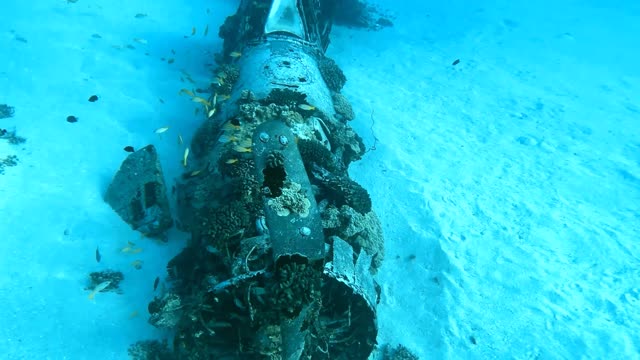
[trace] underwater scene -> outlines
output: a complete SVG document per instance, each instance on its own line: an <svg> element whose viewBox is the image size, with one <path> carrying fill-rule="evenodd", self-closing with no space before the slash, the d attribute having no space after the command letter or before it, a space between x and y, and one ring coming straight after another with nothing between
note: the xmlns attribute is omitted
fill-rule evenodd
<svg viewBox="0 0 640 360"><path fill-rule="evenodd" d="M640 359L640 1L619 1L217 0L36 0L0 2L0 358L9 359L423 360L432 359Z"/></svg>

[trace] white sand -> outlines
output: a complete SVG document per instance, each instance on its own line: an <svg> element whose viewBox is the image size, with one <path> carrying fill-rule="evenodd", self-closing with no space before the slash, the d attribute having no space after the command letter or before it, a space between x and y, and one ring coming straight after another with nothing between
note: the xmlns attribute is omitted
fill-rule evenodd
<svg viewBox="0 0 640 360"><path fill-rule="evenodd" d="M387 260L379 275L384 296L379 309L380 343L403 343L423 359L561 359L565 358L626 359L639 358L640 282L640 130L639 5L615 0L597 8L596 2L544 1L523 9L508 2L416 2L389 1L382 5L397 14L396 26L377 33L335 27L329 53L349 77L344 91L358 114L352 125L370 147L377 136L377 148L351 167L352 176L368 189L385 228ZM206 87L212 54L222 46L216 33L225 16L235 12L235 1L181 2L80 1L72 5L61 1L5 2L0 7L0 102L16 106L15 118L0 119L0 128L15 128L28 142L14 147L0 140L0 159L14 153L21 161L0 177L0 352L6 358L126 359L126 346L140 339L169 336L146 323L146 305L153 295L152 282L183 244L185 235L172 231L169 245L156 244L131 231L101 198L124 156L123 146L157 145L169 185L179 173L183 147L176 143L178 133L188 142L201 119L192 112L196 105L176 94L182 87ZM98 293L94 301L87 299L86 274L109 268L124 271L123 294ZM131 240L145 250L136 256L119 252ZM161 137L152 131L167 124L172 128ZM142 270L135 270L130 263L137 259L145 261ZM99 265L93 257L97 245L104 257ZM188 71L196 85L179 80ZM77 115L79 123L66 123L66 115ZM95 104L86 100L93 93L101 97ZM199 34L184 39L195 25ZM147 18L135 19L135 13L148 13ZM146 38L147 46L132 39ZM210 35L201 36L207 23ZM113 48L130 44L136 49ZM176 59L172 65L160 57Z"/></svg>

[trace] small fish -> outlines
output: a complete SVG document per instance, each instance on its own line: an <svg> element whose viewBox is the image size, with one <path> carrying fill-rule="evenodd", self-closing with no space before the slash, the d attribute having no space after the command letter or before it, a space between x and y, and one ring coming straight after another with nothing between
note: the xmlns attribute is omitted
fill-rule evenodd
<svg viewBox="0 0 640 360"><path fill-rule="evenodd" d="M147 14L145 13L137 13L135 16L135 18L143 18L147 17Z"/></svg>
<svg viewBox="0 0 640 360"><path fill-rule="evenodd" d="M175 59L173 58L169 58L167 61L168 64L171 64L175 62Z"/></svg>
<svg viewBox="0 0 640 360"><path fill-rule="evenodd" d="M234 164L238 162L239 160L236 158L231 158L233 159L226 160L225 163L228 164Z"/></svg>
<svg viewBox="0 0 640 360"><path fill-rule="evenodd" d="M96 102L98 100L98 96L96 95L91 95L88 100L90 102Z"/></svg>
<svg viewBox="0 0 640 360"><path fill-rule="evenodd" d="M210 110L209 109L208 118L214 117L213 116L215 115L216 109L215 107L213 108Z"/></svg>
<svg viewBox="0 0 640 360"><path fill-rule="evenodd" d="M131 153L135 151L134 147L132 146L125 146L124 149L124 151L128 152L132 152Z"/></svg>
<svg viewBox="0 0 640 360"><path fill-rule="evenodd" d="M127 241L128 245L134 247L132 246L136 246L136 244L131 241Z"/></svg>
<svg viewBox="0 0 640 360"><path fill-rule="evenodd" d="M215 108L217 104L217 100L218 96L217 92L215 93L214 94L212 103L212 107Z"/></svg>
<svg viewBox="0 0 640 360"><path fill-rule="evenodd" d="M231 96L229 95L220 95L219 98L223 101L229 100Z"/></svg>
<svg viewBox="0 0 640 360"><path fill-rule="evenodd" d="M203 36L207 36L209 28L208 24L207 24L204 31Z"/></svg>
<svg viewBox="0 0 640 360"><path fill-rule="evenodd" d="M211 245L207 245L205 249L209 252L213 254L216 254L220 252L217 248Z"/></svg>
<svg viewBox="0 0 640 360"><path fill-rule="evenodd" d="M95 254L96 261L99 263L101 260L101 255L99 249L99 247L96 247Z"/></svg>
<svg viewBox="0 0 640 360"><path fill-rule="evenodd" d="M192 34L192 36L196 34L196 27L194 27L196 26L192 27L191 36Z"/></svg>
<svg viewBox="0 0 640 360"><path fill-rule="evenodd" d="M146 39L140 38L134 38L133 41L137 42L137 43L145 45L149 43L148 42Z"/></svg>
<svg viewBox="0 0 640 360"><path fill-rule="evenodd" d="M250 138L246 138L242 140L237 144L242 147L249 148L252 146L252 139Z"/></svg>
<svg viewBox="0 0 640 360"><path fill-rule="evenodd" d="M99 39L103 37L99 34L95 33L93 35L92 33L92 38L94 38Z"/></svg>
<svg viewBox="0 0 640 360"><path fill-rule="evenodd" d="M184 88L180 90L178 94L180 95L184 94L190 96L190 97L194 97L195 95L192 91Z"/></svg>
<svg viewBox="0 0 640 360"><path fill-rule="evenodd" d="M192 99L193 102L199 103L206 106L211 107L211 103L205 99L201 97L197 96L194 96Z"/></svg>
<svg viewBox="0 0 640 360"><path fill-rule="evenodd" d="M223 143L236 142L239 140L236 137L231 135L232 136L224 135L224 134L219 137L218 142Z"/></svg>
<svg viewBox="0 0 640 360"><path fill-rule="evenodd" d="M159 102L163 104L165 103L163 99L162 98L158 98Z"/></svg>
<svg viewBox="0 0 640 360"><path fill-rule="evenodd" d="M142 248L134 248L135 245L128 245L121 249L121 252L125 253L136 254L142 252ZM129 243L132 244L134 243Z"/></svg>
<svg viewBox="0 0 640 360"><path fill-rule="evenodd" d="M164 126L166 127L161 127L157 129L154 131L156 134L160 134L166 132L169 128L169 126Z"/></svg>
<svg viewBox="0 0 640 360"><path fill-rule="evenodd" d="M157 278L155 279L153 287L154 291L156 291L160 281L160 278L159 277L155 277Z"/></svg>
<svg viewBox="0 0 640 360"><path fill-rule="evenodd" d="M245 153L251 152L253 150L250 148L244 147L237 145L235 147L234 145L234 150L238 152Z"/></svg>
<svg viewBox="0 0 640 360"><path fill-rule="evenodd" d="M79 120L78 119L76 116L71 115L66 118L67 123L68 122L71 123L75 123Z"/></svg>
<svg viewBox="0 0 640 360"><path fill-rule="evenodd" d="M131 312L129 316L129 320L130 319L137 317L139 313L137 310L135 310Z"/></svg>
<svg viewBox="0 0 640 360"><path fill-rule="evenodd" d="M183 139L180 133L178 136L178 142L181 146L184 142Z"/></svg>
<svg viewBox="0 0 640 360"><path fill-rule="evenodd" d="M194 111L194 116L197 116L199 113L200 112L200 108L195 108Z"/></svg>
<svg viewBox="0 0 640 360"><path fill-rule="evenodd" d="M315 107L307 104L301 104L297 106L302 110L307 111L312 111L316 109Z"/></svg>
<svg viewBox="0 0 640 360"><path fill-rule="evenodd" d="M130 264L137 270L138 270L142 269L143 261L138 259L136 260L135 260Z"/></svg>
<svg viewBox="0 0 640 360"><path fill-rule="evenodd" d="M233 58L238 58L243 55L242 54L242 53L237 51L234 51L230 53L229 56Z"/></svg>
<svg viewBox="0 0 640 360"><path fill-rule="evenodd" d="M184 152L183 159L183 166L186 167L187 165L187 161L189 154L189 148L186 148Z"/></svg>
<svg viewBox="0 0 640 360"><path fill-rule="evenodd" d="M460 63L460 59L455 59L457 60L453 61L452 66L454 66Z"/></svg>
<svg viewBox="0 0 640 360"><path fill-rule="evenodd" d="M107 288L111 283L111 281L104 281L96 286L91 292L88 296L88 299L93 300L95 296L95 294Z"/></svg>
<svg viewBox="0 0 640 360"><path fill-rule="evenodd" d="M202 172L202 169L198 169L200 170L196 170L190 173L189 175L190 177L194 177L198 175Z"/></svg>

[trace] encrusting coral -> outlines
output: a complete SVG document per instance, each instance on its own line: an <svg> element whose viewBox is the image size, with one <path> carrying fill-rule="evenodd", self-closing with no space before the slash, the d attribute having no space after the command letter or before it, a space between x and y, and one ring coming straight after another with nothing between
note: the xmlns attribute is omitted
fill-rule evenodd
<svg viewBox="0 0 640 360"><path fill-rule="evenodd" d="M311 206L310 200L306 196L300 184L294 182L286 181L282 189L282 194L279 196L269 200L267 204L273 209L274 209L279 216L287 216L292 213L300 215L301 217L305 217L309 215L309 210Z"/></svg>

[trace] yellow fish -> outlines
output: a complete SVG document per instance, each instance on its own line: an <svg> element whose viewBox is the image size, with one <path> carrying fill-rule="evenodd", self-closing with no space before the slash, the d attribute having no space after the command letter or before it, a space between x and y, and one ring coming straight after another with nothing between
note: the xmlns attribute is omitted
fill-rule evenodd
<svg viewBox="0 0 640 360"><path fill-rule="evenodd" d="M190 173L190 176L193 177L199 175L202 171L202 169L198 170L196 170Z"/></svg>
<svg viewBox="0 0 640 360"><path fill-rule="evenodd" d="M180 95L185 94L191 97L193 97L195 96L193 92L190 90L184 88L180 90L178 94Z"/></svg>
<svg viewBox="0 0 640 360"><path fill-rule="evenodd" d="M242 54L242 53L237 51L234 51L230 53L229 56L233 58L238 58L243 55Z"/></svg>
<svg viewBox="0 0 640 360"><path fill-rule="evenodd" d="M238 152L245 153L251 152L253 150L250 148L244 147L237 145L235 147L234 145L234 150Z"/></svg>
<svg viewBox="0 0 640 360"><path fill-rule="evenodd" d="M104 281L96 286L91 292L88 296L88 299L93 300L95 296L95 294L103 290L108 287L111 283L111 281Z"/></svg>
<svg viewBox="0 0 640 360"><path fill-rule="evenodd" d="M208 114L208 118L211 118L214 114L215 116L216 109L215 107L211 109Z"/></svg>
<svg viewBox="0 0 640 360"><path fill-rule="evenodd" d="M201 97L197 96L196 96L192 98L193 103L194 102L199 103L206 106L211 107L211 103L205 99Z"/></svg>
<svg viewBox="0 0 640 360"><path fill-rule="evenodd" d="M166 127L161 127L157 129L154 131L156 134L160 134L166 132L169 128L169 126L164 126Z"/></svg>
<svg viewBox="0 0 640 360"><path fill-rule="evenodd" d="M136 311L131 312L129 316L129 320L130 319L137 317L139 313L138 313L137 309Z"/></svg>
<svg viewBox="0 0 640 360"><path fill-rule="evenodd" d="M205 28L203 36L207 36L209 27L208 28L208 23Z"/></svg>
<svg viewBox="0 0 640 360"><path fill-rule="evenodd" d="M140 38L135 38L132 40L138 43L143 44L145 45L149 43L148 42L146 39Z"/></svg>
<svg viewBox="0 0 640 360"><path fill-rule="evenodd" d="M229 122L227 122L223 127L224 130L226 131L230 131L239 130L241 127L237 125L235 125Z"/></svg>
<svg viewBox="0 0 640 360"><path fill-rule="evenodd" d="M239 139L232 135L231 136L225 135L224 134L219 137L218 142L223 143L233 142L237 142L238 140Z"/></svg>
<svg viewBox="0 0 640 360"><path fill-rule="evenodd" d="M178 136L178 142L181 146L183 143L183 139L180 133Z"/></svg>
<svg viewBox="0 0 640 360"><path fill-rule="evenodd" d="M230 99L230 95L220 95L220 99L224 101L225 101L229 99Z"/></svg>
<svg viewBox="0 0 640 360"><path fill-rule="evenodd" d="M131 264L135 269L140 270L142 268L143 262L143 261L138 259L131 262Z"/></svg>
<svg viewBox="0 0 640 360"><path fill-rule="evenodd" d="M237 158L232 158L234 159L230 159L224 162L227 164L233 164L239 161Z"/></svg>
<svg viewBox="0 0 640 360"><path fill-rule="evenodd" d="M252 139L250 138L246 138L242 140L241 140L238 145L242 147L249 148L252 146Z"/></svg>
<svg viewBox="0 0 640 360"><path fill-rule="evenodd" d="M192 31L191 34L192 36L196 34L196 27L194 27L196 26L192 27Z"/></svg>
<svg viewBox="0 0 640 360"><path fill-rule="evenodd" d="M307 104L302 104L298 105L299 108L305 111L311 111L316 109L315 107Z"/></svg>
<svg viewBox="0 0 640 360"><path fill-rule="evenodd" d="M187 161L189 154L189 148L186 148L184 152L183 159L183 166L186 167L187 165Z"/></svg>

